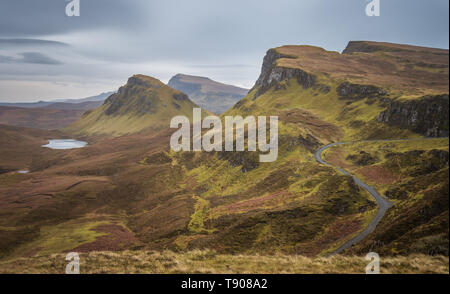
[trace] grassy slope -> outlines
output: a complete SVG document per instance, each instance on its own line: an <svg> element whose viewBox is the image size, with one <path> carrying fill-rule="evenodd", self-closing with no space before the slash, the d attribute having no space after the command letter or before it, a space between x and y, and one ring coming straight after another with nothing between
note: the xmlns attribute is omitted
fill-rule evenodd
<svg viewBox="0 0 450 294"><path fill-rule="evenodd" d="M353 226L347 222L349 229L346 234L338 230L347 226L338 223L338 219L329 218L324 210L324 203L314 201L323 197L329 202L336 196L343 201L349 200L348 195L341 197L337 191L327 190L320 191L332 174L321 172L321 167L314 163L312 156L314 149L308 150L305 144L296 142L297 138L310 135L323 145L332 141L342 141L381 138L416 138L420 136L409 131L394 128L377 122L378 114L386 108L382 101L368 97L355 100L341 99L337 93L337 86L344 81L359 82L372 82L377 85L383 85L388 91L388 99L409 99L413 96L448 91L443 85L429 88L430 80L437 79L438 75L424 76L423 85L415 84L415 89L409 83L414 75L399 74L399 85L388 84L382 78L383 74L393 74L391 66L409 67L405 60L398 61L397 53L355 53L351 55L343 55L308 46L285 46L276 50L280 53L297 57L281 59L277 62L278 66L307 69L313 71L317 78L316 87L305 89L294 80L283 82L279 90L272 89L254 99L255 89L235 107L223 115L279 115L281 123L280 128L280 155L278 161L272 164L263 164L246 174L242 174L240 165L230 165L222 160L211 159L206 163L202 163L188 173L191 177L189 181L194 182L201 192L197 212L192 217L197 229L190 238L181 238L193 244L192 239L198 238L199 223L203 225L203 235L219 230L231 222L238 223L234 228L225 228L227 237L219 240L234 250L260 250L264 249L290 251L298 250L304 254L328 253L337 243L330 242L318 252L310 251L310 245L321 247L297 231L308 230L304 227L295 227L295 221L288 224L294 227L299 239L279 235L278 219L271 217L267 218L261 211L282 210L285 218L288 213L288 207L307 208L315 212L308 216L309 226L312 230L306 233L318 240L322 236L329 241L330 237L327 232L337 237L341 241L357 233L364 223L374 215L370 213L342 217L351 224L353 218L359 218L359 225ZM367 66L362 69L375 72L355 78L353 71L347 72L341 69L347 63ZM363 195L348 206L357 210L365 200ZM429 55L413 50L411 57L415 63L421 58ZM437 61L432 52L431 62L442 62L442 52L438 51ZM319 221L328 229L317 227L313 215L320 215ZM379 60L386 57L390 67ZM414 148L414 143L405 142L404 145ZM323 85L330 87L328 92L323 92ZM439 72L448 79L448 67L446 72ZM444 149L449 144L444 141L440 143ZM271 188L272 178L275 185ZM409 46L401 50L410 50ZM257 189L263 185L263 191ZM247 155L242 153L244 160ZM242 219L242 228L239 224Z"/></svg>
<svg viewBox="0 0 450 294"><path fill-rule="evenodd" d="M377 122L378 114L386 108L384 101L366 97L354 100L342 99L337 95L337 88L344 81L371 83L381 86L388 91L387 99L410 99L415 95L448 92L448 85L444 83L430 87L431 82L448 80L448 52L438 50L424 53L419 49L401 46L401 52L356 53L343 55L308 46L285 46L277 49L278 53L296 57L279 59L276 66L305 69L317 76L316 86L306 90L293 79L283 82L277 91L274 87L254 100L257 87L237 105L222 115L278 115L280 119L280 154L276 163L260 164L254 169L243 174L242 168L257 160L252 154L242 153L220 159L215 156L195 156L187 161L183 156L173 155L174 162L186 169L188 178L182 187L189 187L195 191L194 198L197 204L188 229L190 233L178 237L175 243L182 249L206 246L221 250L237 252L259 252L267 250L289 252L300 252L306 255L326 254L345 240L358 233L373 216L375 210L370 197L366 193L352 190L350 182L345 182L333 170L319 166L314 160L312 155L318 145L336 141L382 138L408 138L420 136L409 131L394 128ZM447 65L447 68L430 75L419 70L411 74L410 65L421 61ZM410 62L399 58L399 54L406 54L411 58ZM316 142L304 142L308 136L312 137ZM417 77L421 75L421 84L417 84ZM323 91L324 86L329 87L329 92Z"/></svg>
<svg viewBox="0 0 450 294"><path fill-rule="evenodd" d="M394 206L387 214L378 227L368 238L351 250L351 252L364 252L370 249L386 254L407 254L420 252L426 254L448 254L448 139L434 139L405 142L393 142L359 143L336 147L328 151L325 155L326 160L338 166L344 167L377 188L383 194L388 195Z"/></svg>
<svg viewBox="0 0 450 294"><path fill-rule="evenodd" d="M31 166L33 159L39 158L40 146L48 143L47 139L59 138L64 135L58 131L51 131L34 129L12 126L0 125L0 171L4 172L5 171L27 169Z"/></svg>
<svg viewBox="0 0 450 294"><path fill-rule="evenodd" d="M218 254L212 251L197 251L179 254L167 251L161 252L134 251L114 252L93 252L80 255L80 273L85 274L178 274L182 273L199 274L249 274L324 274L343 273L364 274L368 262L362 257L355 257L335 256L331 258L309 258L302 256L291 256L278 254L272 255L230 255ZM379 271L383 274L405 274L409 273L436 274L449 274L448 258L440 256L411 255L413 256L381 258ZM40 256L24 259L18 259L4 262L0 262L0 273L33 273L64 274L67 263L64 254L55 254L50 256Z"/></svg>
<svg viewBox="0 0 450 294"><path fill-rule="evenodd" d="M142 75L137 75L131 78L139 80L136 82L129 82L117 92L107 99L104 105L86 114L78 121L66 129L67 132L79 135L108 135L119 136L127 134L132 134L147 129L160 130L169 126L171 118L178 115L184 115L192 119L192 108L197 107L190 99L180 100L175 99L174 95L181 95L182 93L167 86L158 80ZM108 113L108 109L120 104L120 109L112 113Z"/></svg>
<svg viewBox="0 0 450 294"><path fill-rule="evenodd" d="M177 237L163 241L164 246L180 249L191 247L210 247L220 250L238 252L246 251L275 250L286 252L313 255L327 252L355 234L369 221L374 212L374 206L367 193L356 188L346 177L336 175L332 169L321 167L315 163L310 150L296 141L299 135L306 136L312 134L325 144L332 138L339 139L342 132L336 127L319 119L312 113L297 112L300 105L292 104L285 108L292 111L298 121L282 123L280 130L282 148L277 163L259 165L256 169L246 173L241 172L241 161L257 161L253 155L237 153L236 158L227 160L219 159L214 155L205 155L190 157L185 154L168 154L174 170L181 168L185 175L184 180L173 188L191 191L194 212L191 216L185 232L180 232ZM142 225L149 222L144 215L136 217L131 226L140 233L143 239L150 243L153 239ZM293 84L292 93L302 93L307 98L311 93L303 93ZM292 220L285 221L284 213L293 213ZM153 165L152 160L143 159L144 165ZM107 126L117 130L114 124L108 123ZM260 99L260 106L265 107L264 100ZM333 128L339 132L330 136ZM230 217L236 225L230 227ZM230 164L229 160L237 160L236 164ZM91 119L96 120L95 115L88 115ZM284 229L285 225L292 227L288 230ZM284 99L294 100L291 96ZM341 197L350 194L350 198ZM251 111L256 115L258 111ZM287 112L286 117L292 114ZM337 191L335 185L340 187ZM102 123L100 127L105 128Z"/></svg>

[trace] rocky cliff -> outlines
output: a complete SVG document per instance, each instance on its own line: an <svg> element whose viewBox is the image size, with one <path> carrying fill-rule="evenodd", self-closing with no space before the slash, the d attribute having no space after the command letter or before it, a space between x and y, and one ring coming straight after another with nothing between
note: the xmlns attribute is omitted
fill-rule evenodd
<svg viewBox="0 0 450 294"><path fill-rule="evenodd" d="M338 86L337 90L338 94L341 99L358 100L365 98L378 98L382 97L388 93L381 88L371 85L362 85L345 82Z"/></svg>
<svg viewBox="0 0 450 294"><path fill-rule="evenodd" d="M290 80L292 78L296 78L297 82L301 85L306 89L311 87L315 84L316 80L316 76L312 75L301 69L295 68L282 67L277 65L277 60L284 58L292 58L288 55L280 54L274 49L270 49L266 54L264 58L260 76L254 86L252 90L258 87L258 89L254 96L254 99L263 94L267 91L272 87L276 90L281 88L281 82Z"/></svg>
<svg viewBox="0 0 450 294"><path fill-rule="evenodd" d="M445 137L449 135L449 96L447 95L427 96L420 99L402 102L398 101L395 101L389 104L388 108L379 115L378 121L394 126L411 130L428 137Z"/></svg>

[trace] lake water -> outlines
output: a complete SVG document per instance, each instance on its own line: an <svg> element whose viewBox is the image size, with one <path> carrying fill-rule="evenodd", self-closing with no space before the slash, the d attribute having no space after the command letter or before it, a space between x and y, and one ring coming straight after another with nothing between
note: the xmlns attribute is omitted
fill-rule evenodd
<svg viewBox="0 0 450 294"><path fill-rule="evenodd" d="M52 149L61 150L74 149L81 148L85 147L88 143L83 141L79 141L71 139L56 139L52 140L49 140L49 144L41 146L44 147Z"/></svg>

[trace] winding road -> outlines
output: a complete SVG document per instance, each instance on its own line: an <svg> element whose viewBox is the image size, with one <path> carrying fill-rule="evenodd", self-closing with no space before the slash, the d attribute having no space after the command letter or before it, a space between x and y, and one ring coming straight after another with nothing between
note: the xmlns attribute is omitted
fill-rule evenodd
<svg viewBox="0 0 450 294"><path fill-rule="evenodd" d="M317 151L315 155L316 160L320 163L325 165L330 166L335 168L343 174L352 176L356 184L362 188L370 193L375 199L378 205L378 211L375 217L370 223L363 231L353 238L349 240L332 253L329 255L332 256L338 254L362 240L373 231L384 216L386 212L393 204L382 197L373 187L368 185L356 177L341 168L332 165L323 160L322 157L323 152L328 149L335 146L357 143L358 142L337 142L339 143L334 143L324 146ZM389 141L398 141L396 140L375 140L373 141L358 141L361 142L366 142Z"/></svg>
<svg viewBox="0 0 450 294"><path fill-rule="evenodd" d="M376 201L378 205L378 210L376 215L367 227L363 231L353 238L349 240L329 255L330 256L336 255L349 248L355 244L361 241L373 231L384 216L386 212L393 204L381 196L375 189L348 172L339 167L334 166L328 163L322 159L322 155L324 151L332 147L343 145L367 142L365 143L382 142L390 142L413 141L425 140L442 139L448 139L448 137L436 137L432 138L420 138L398 139L369 140L365 140L349 142L339 142L330 144L322 147L315 153L315 157L318 162L324 165L333 167L342 173L346 175L352 176L356 184L362 188L370 193Z"/></svg>

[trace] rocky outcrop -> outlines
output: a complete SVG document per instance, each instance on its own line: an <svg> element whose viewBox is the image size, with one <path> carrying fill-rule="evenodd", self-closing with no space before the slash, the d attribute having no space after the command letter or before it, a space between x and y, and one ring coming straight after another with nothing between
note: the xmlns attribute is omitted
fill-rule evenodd
<svg viewBox="0 0 450 294"><path fill-rule="evenodd" d="M129 78L126 86L125 87L121 87L119 90L120 92L120 89L126 89L127 85L128 87L135 86L140 86L148 88L151 87L156 88L156 89L161 87L162 86L158 84L150 81L148 79L150 78L143 78L139 75L136 75Z"/></svg>
<svg viewBox="0 0 450 294"><path fill-rule="evenodd" d="M340 98L340 99L359 100L365 98L373 98L385 96L387 92L380 88L372 85L362 85L345 82L339 85L337 89L337 92Z"/></svg>
<svg viewBox="0 0 450 294"><path fill-rule="evenodd" d="M174 95L173 93L173 98L178 101L188 101L189 99L189 98L186 94L182 93L175 93Z"/></svg>
<svg viewBox="0 0 450 294"><path fill-rule="evenodd" d="M266 92L273 87L277 90L283 88L280 84L281 82L290 80L292 78L296 78L297 82L301 85L306 89L311 87L315 85L316 80L315 76L304 71L300 69L277 66L277 60L281 58L293 58L286 55L280 54L274 49L270 49L267 53L264 59L260 76L252 90L259 87L258 91L255 94L253 99L255 99Z"/></svg>
<svg viewBox="0 0 450 294"><path fill-rule="evenodd" d="M387 109L379 114L378 121L384 123L394 126L410 130L428 137L445 137L449 135L449 95L438 95L436 96L426 96L420 99L403 102L398 101L394 101L389 104Z"/></svg>

